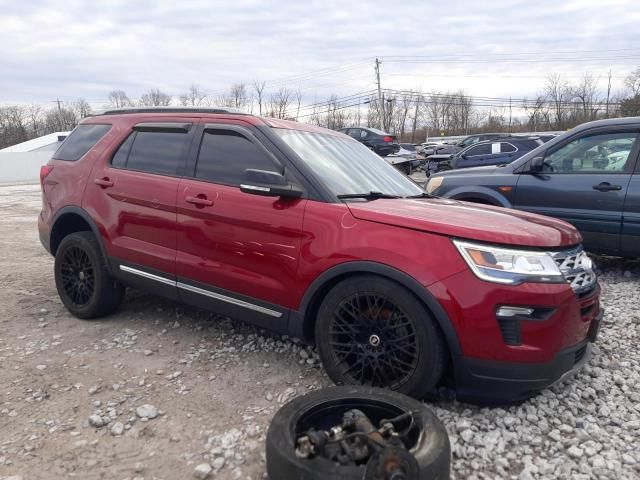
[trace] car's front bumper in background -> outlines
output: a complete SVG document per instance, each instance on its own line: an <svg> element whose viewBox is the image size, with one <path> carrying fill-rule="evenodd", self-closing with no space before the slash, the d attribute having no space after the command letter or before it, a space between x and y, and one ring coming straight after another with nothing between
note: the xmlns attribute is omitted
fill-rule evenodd
<svg viewBox="0 0 640 480"><path fill-rule="evenodd" d="M587 338L581 342L559 352L552 360L542 363L531 363L503 362L479 359L460 357L454 360L457 399L477 403L500 404L517 402L525 400L542 390L573 376L588 362L591 356L591 347L597 336L603 314L601 309L593 321Z"/></svg>

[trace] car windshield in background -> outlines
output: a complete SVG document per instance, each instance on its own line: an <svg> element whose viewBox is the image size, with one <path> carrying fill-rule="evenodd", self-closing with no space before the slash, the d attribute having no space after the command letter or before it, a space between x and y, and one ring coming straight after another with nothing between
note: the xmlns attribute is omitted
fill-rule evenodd
<svg viewBox="0 0 640 480"><path fill-rule="evenodd" d="M380 192L384 194L404 197L419 195L423 192L416 184L363 145L357 141L339 136L285 129L273 129L280 137L322 180L335 195L356 194L366 192Z"/></svg>
<svg viewBox="0 0 640 480"><path fill-rule="evenodd" d="M371 132L379 135L383 135L384 136L389 134L385 132L375 128L367 127L367 130Z"/></svg>
<svg viewBox="0 0 640 480"><path fill-rule="evenodd" d="M405 149L411 151L416 151L416 146L412 144L405 143L401 143L400 146Z"/></svg>

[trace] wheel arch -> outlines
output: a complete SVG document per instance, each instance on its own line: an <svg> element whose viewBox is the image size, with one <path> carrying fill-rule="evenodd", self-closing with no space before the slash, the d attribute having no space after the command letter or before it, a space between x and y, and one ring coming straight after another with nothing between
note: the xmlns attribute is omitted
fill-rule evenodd
<svg viewBox="0 0 640 480"><path fill-rule="evenodd" d="M361 274L374 274L392 281L408 289L432 314L443 335L450 354L455 355L461 354L461 347L453 325L443 308L431 293L413 277L393 267L381 263L365 261L352 261L335 266L322 273L307 289L301 302L299 310L292 313L290 320L290 329L292 335L303 339L308 342L312 342L316 316L321 303L325 296L336 284L349 277Z"/></svg>
<svg viewBox="0 0 640 480"><path fill-rule="evenodd" d="M67 206L60 209L55 216L52 225L50 237L50 246L51 254L55 256L57 249L64 238L72 233L83 231L91 231L97 240L103 258L107 258L99 228L87 212L83 209L77 206ZM107 261L106 266L110 273L110 267Z"/></svg>
<svg viewBox="0 0 640 480"><path fill-rule="evenodd" d="M475 202L508 208L512 207L511 203L502 195L494 190L486 187L477 187L473 190L459 189L454 189L446 194L447 198L463 201Z"/></svg>

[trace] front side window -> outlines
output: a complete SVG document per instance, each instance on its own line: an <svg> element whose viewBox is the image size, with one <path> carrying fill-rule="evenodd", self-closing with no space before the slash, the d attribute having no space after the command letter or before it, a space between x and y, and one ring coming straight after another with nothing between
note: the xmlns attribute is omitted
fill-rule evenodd
<svg viewBox="0 0 640 480"><path fill-rule="evenodd" d="M204 133L197 161L195 177L217 183L237 186L242 183L246 169L254 169L272 171L281 171L282 169L269 157L265 151L239 133L229 130L211 130Z"/></svg>
<svg viewBox="0 0 640 480"><path fill-rule="evenodd" d="M545 157L543 171L550 173L623 173L629 163L632 151L638 135L637 132L618 132L616 133L606 133L589 135L578 138L549 153Z"/></svg>
<svg viewBox="0 0 640 480"><path fill-rule="evenodd" d="M400 196L420 195L423 191L413 182L379 156L360 143L344 137L328 134L307 132L296 130L276 128L272 130L300 157L331 192L336 195L355 194L374 192Z"/></svg>
<svg viewBox="0 0 640 480"><path fill-rule="evenodd" d="M112 165L116 167L151 173L167 175L177 175L187 148L189 136L185 132L159 131L137 131L132 133L119 148L112 159Z"/></svg>
<svg viewBox="0 0 640 480"><path fill-rule="evenodd" d="M51 158L58 160L73 161L77 161L89 151L110 129L112 125L102 124L83 124L77 126L63 142Z"/></svg>

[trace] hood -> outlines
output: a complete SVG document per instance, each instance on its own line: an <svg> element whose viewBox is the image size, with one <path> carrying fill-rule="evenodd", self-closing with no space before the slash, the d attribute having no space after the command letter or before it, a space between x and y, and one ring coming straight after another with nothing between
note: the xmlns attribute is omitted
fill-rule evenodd
<svg viewBox="0 0 640 480"><path fill-rule="evenodd" d="M380 199L367 202L347 202L348 207L355 218L380 223L421 231L478 241L522 247L538 247L551 249L579 244L582 239L579 233L572 225L560 220L535 214L503 208L445 199Z"/></svg>
<svg viewBox="0 0 640 480"><path fill-rule="evenodd" d="M441 172L438 172L431 176L443 176L476 175L506 174L511 173L511 171L504 168L511 164L501 164L499 165L492 165L475 167L463 168Z"/></svg>

